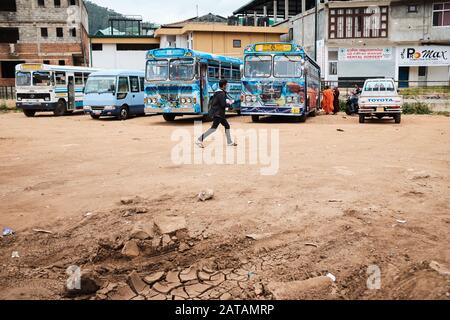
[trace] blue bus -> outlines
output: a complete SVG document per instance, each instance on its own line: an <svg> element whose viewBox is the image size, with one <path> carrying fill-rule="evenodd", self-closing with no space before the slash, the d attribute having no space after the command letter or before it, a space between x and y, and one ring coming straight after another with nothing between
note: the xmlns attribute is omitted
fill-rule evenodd
<svg viewBox="0 0 450 320"><path fill-rule="evenodd" d="M229 80L228 92L231 99L235 101L230 111L239 113L240 107L241 81L241 72L242 60L234 58L215 55L182 48L153 49L147 53L145 91L145 113L150 114L162 114L166 121L173 121L177 116L190 115L200 115L207 116L209 100L218 88L218 84L221 79Z"/></svg>
<svg viewBox="0 0 450 320"><path fill-rule="evenodd" d="M244 51L244 74L242 80L242 91L241 114L252 116L252 122L258 122L261 116L289 116L294 117L301 122L305 122L307 115L314 116L320 107L320 67L305 52L301 46L291 43L257 43L248 46Z"/></svg>
<svg viewBox="0 0 450 320"><path fill-rule="evenodd" d="M144 71L122 70L111 70L92 73L89 77L87 81L84 93L84 112L90 114L93 119L98 119L103 116L111 116L116 117L121 120L126 120L129 116L136 115L134 116L145 115L144 108Z"/></svg>
<svg viewBox="0 0 450 320"><path fill-rule="evenodd" d="M36 63L25 63L16 66L16 107L22 109L27 118L35 116L36 112L47 111L53 111L55 116L61 116L77 110L83 110L83 92L88 76L92 73L99 70L95 69L83 67L63 66L59 66Z"/></svg>

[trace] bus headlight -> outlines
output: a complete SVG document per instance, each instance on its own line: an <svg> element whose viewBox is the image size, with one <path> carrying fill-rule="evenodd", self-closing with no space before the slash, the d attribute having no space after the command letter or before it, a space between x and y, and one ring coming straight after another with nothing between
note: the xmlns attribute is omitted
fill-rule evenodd
<svg viewBox="0 0 450 320"><path fill-rule="evenodd" d="M252 100L252 96L248 95L247 95L245 99L247 103L248 102L251 102Z"/></svg>
<svg viewBox="0 0 450 320"><path fill-rule="evenodd" d="M186 104L186 98L181 98L181 102L182 104Z"/></svg>
<svg viewBox="0 0 450 320"><path fill-rule="evenodd" d="M256 96L252 96L251 100L253 101L251 102L257 102L257 97Z"/></svg>
<svg viewBox="0 0 450 320"><path fill-rule="evenodd" d="M152 98L154 99L151 99L151 101L153 104L157 104L158 100L156 98Z"/></svg>
<svg viewBox="0 0 450 320"><path fill-rule="evenodd" d="M190 98L188 98L187 101L188 104L191 104L192 103L192 99Z"/></svg>
<svg viewBox="0 0 450 320"><path fill-rule="evenodd" d="M286 102L288 103L292 103L293 101L293 97L289 96L287 97L286 98Z"/></svg>

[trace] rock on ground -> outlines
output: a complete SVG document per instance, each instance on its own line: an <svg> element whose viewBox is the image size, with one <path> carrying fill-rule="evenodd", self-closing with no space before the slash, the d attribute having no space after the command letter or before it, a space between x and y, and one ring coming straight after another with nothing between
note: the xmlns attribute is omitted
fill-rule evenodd
<svg viewBox="0 0 450 320"><path fill-rule="evenodd" d="M155 219L154 223L156 228L160 234L173 234L181 230L187 230L187 228L186 221L184 217L180 217L176 216L178 217L160 217Z"/></svg>
<svg viewBox="0 0 450 320"><path fill-rule="evenodd" d="M323 276L300 281L284 282L272 282L268 284L267 289L268 292L271 293L276 300L299 300L307 298L312 296L316 293L321 293L325 291L331 291L331 289L333 282L329 277Z"/></svg>

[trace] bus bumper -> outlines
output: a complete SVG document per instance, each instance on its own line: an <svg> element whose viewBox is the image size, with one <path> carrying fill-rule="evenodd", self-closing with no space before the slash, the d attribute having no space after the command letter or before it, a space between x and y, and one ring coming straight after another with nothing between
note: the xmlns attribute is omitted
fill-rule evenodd
<svg viewBox="0 0 450 320"><path fill-rule="evenodd" d="M41 102L37 103L21 102L16 102L16 108L24 110L44 111L54 111L57 105L57 103L53 103Z"/></svg>
<svg viewBox="0 0 450 320"><path fill-rule="evenodd" d="M242 115L246 115L275 116L303 116L305 112L304 106L293 106L283 107L275 106L271 107L265 106L263 107L259 106L255 107L251 106L252 107L241 106L240 111Z"/></svg>

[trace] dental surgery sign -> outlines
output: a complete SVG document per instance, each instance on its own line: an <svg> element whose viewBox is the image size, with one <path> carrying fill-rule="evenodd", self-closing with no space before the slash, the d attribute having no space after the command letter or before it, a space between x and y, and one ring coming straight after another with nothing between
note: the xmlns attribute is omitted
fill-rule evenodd
<svg viewBox="0 0 450 320"><path fill-rule="evenodd" d="M450 46L419 46L417 47L412 46L408 47L401 47L397 49L398 55L399 66L443 66L450 65Z"/></svg>
<svg viewBox="0 0 450 320"><path fill-rule="evenodd" d="M388 60L392 60L392 48L370 48L365 47L361 48L339 48L339 61L369 61Z"/></svg>

